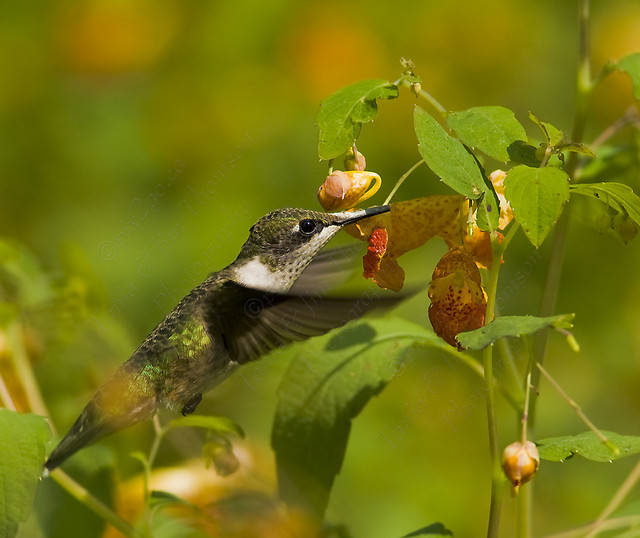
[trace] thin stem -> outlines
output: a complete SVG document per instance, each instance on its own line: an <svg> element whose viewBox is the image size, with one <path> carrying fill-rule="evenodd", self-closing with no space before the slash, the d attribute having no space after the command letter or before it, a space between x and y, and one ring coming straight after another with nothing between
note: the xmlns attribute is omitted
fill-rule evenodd
<svg viewBox="0 0 640 538"><path fill-rule="evenodd" d="M608 520L598 526L598 530L601 531L629 528L640 525L640 515L632 515L630 516L625 516ZM546 538L573 538L584 537L586 533L592 531L596 526L595 522L583 526L559 533L547 536Z"/></svg>
<svg viewBox="0 0 640 538"><path fill-rule="evenodd" d="M167 428L163 428L160 424L160 422L157 414L155 414L153 418L153 423L155 434L149 453L148 460L149 467L153 466L159 447L164 436L167 431Z"/></svg>
<svg viewBox="0 0 640 538"><path fill-rule="evenodd" d="M76 482L68 475L59 469L55 469L50 475L53 480L60 485L63 489L105 521L122 533L125 537L141 538L144 536L125 521L106 505L94 496L82 486Z"/></svg>
<svg viewBox="0 0 640 538"><path fill-rule="evenodd" d="M0 402L2 403L2 407L13 411L17 411L17 410L3 377L0 374Z"/></svg>
<svg viewBox="0 0 640 538"><path fill-rule="evenodd" d="M574 410L579 417L589 429L593 431L596 436L611 450L614 455L619 455L620 451L595 425L584 413L581 408L562 388L541 364L537 363L536 365L538 369L543 375L559 393L562 397Z"/></svg>
<svg viewBox="0 0 640 538"><path fill-rule="evenodd" d="M50 416L41 394L24 346L21 333L21 327L19 322L12 322L7 329L7 336L10 342L11 354L17 374L21 382L26 395L30 412L44 416Z"/></svg>
<svg viewBox="0 0 640 538"><path fill-rule="evenodd" d="M589 97L593 87L591 80L589 40L589 0L580 0L579 5L579 62L576 81L575 111L571 137L573 141L578 143L582 142L587 116ZM541 301L539 313L541 317L550 316L554 312L560 285L562 264L564 255L570 217L570 204L562 214L557 224L553 238L546 282ZM547 329L539 332L534 341L534 353L536 361L541 365L544 361L547 349L549 330ZM575 182L575 177L578 164L578 153L572 152L569 156L566 170L568 175ZM534 425L537 398L532 401L530 412L530 428ZM539 385L539 371L535 370L532 376L532 382L535 387Z"/></svg>
<svg viewBox="0 0 640 538"><path fill-rule="evenodd" d="M506 338L501 338L495 343L502 358L510 367L505 371L509 373L502 382L505 387L508 383L509 389L503 388L505 395L509 394L508 400L517 412L521 410L523 403L523 394L521 386L518 380L521 379L521 375L517 367L510 344Z"/></svg>
<svg viewBox="0 0 640 538"><path fill-rule="evenodd" d="M532 372L529 370L526 377L525 400L523 407L523 412L521 422L521 432L520 441L524 444L527 440L528 416L528 412L530 400L531 388L531 378Z"/></svg>
<svg viewBox="0 0 640 538"><path fill-rule="evenodd" d="M640 114L635 104L627 109L623 115L606 128L590 143L589 147L594 151L612 137L628 125L637 125L640 121Z"/></svg>
<svg viewBox="0 0 640 538"><path fill-rule="evenodd" d="M492 473L491 484L491 497L487 537L494 537L498 535L501 506L504 489L504 476L501 469L499 448L498 431L496 415L493 368L493 344L483 350L484 386L486 396L486 400L489 440L489 448ZM494 319L497 290L497 286L504 246L498 242L495 232L490 230L491 238L493 257L487 285L487 305L484 322L489 323Z"/></svg>
<svg viewBox="0 0 640 538"><path fill-rule="evenodd" d="M529 538L532 534L532 505L534 481L533 481L526 484L519 489L517 497L517 521L516 519L517 534L518 538Z"/></svg>
<svg viewBox="0 0 640 538"><path fill-rule="evenodd" d="M387 205L405 180L412 172L425 162L424 160L420 160L415 164L404 174L398 179L394 187L383 204L383 205Z"/></svg>
<svg viewBox="0 0 640 538"><path fill-rule="evenodd" d="M425 91L421 89L419 95L424 98L440 113L443 118L446 118L447 114L447 111L435 98Z"/></svg>
<svg viewBox="0 0 640 538"><path fill-rule="evenodd" d="M151 470L157 455L159 447L168 429L162 427L157 414L155 414L152 421L155 434L150 448L148 457L141 456L140 460L143 464L143 484L144 506L144 513L142 519L146 535L150 536L151 522L153 511L150 505L150 480Z"/></svg>
<svg viewBox="0 0 640 538"><path fill-rule="evenodd" d="M607 519L622 503L631 490L640 479L640 460L635 466L599 516L593 523L594 529L584 538L591 538L595 536Z"/></svg>

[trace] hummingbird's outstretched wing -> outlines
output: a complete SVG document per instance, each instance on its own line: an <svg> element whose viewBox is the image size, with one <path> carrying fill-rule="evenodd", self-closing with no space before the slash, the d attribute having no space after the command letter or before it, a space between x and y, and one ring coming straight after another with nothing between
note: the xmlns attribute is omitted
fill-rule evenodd
<svg viewBox="0 0 640 538"><path fill-rule="evenodd" d="M257 359L274 349L298 341L323 334L361 316L367 311L380 306L386 306L396 303L401 297L382 299L369 296L339 297L294 296L258 291L230 282L224 285L234 289L234 295L243 307L232 315L228 310L227 315L217 321L221 325L225 347L233 360L241 364Z"/></svg>
<svg viewBox="0 0 640 538"><path fill-rule="evenodd" d="M221 328L225 346L232 359L240 364L255 360L277 347L323 334L361 316L373 308L391 306L402 300L404 296L370 287L366 292L350 296L334 296L330 294L330 289L341 283L353 265L354 257L362 251L349 246L320 252L287 294L252 289L232 281L224 282L225 293L216 296L225 298L226 305L218 305L210 311L210 316L217 316L210 321Z"/></svg>

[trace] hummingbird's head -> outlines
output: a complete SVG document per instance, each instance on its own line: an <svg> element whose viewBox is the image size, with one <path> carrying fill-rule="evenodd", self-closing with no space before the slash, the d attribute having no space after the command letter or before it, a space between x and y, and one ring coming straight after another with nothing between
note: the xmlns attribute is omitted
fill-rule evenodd
<svg viewBox="0 0 640 538"><path fill-rule="evenodd" d="M326 243L344 226L362 219L389 211L389 206L378 206L367 209L333 213L325 213L309 210L288 208L274 211L261 218L250 230L250 234L233 266L235 280L248 287L282 293L287 291Z"/></svg>

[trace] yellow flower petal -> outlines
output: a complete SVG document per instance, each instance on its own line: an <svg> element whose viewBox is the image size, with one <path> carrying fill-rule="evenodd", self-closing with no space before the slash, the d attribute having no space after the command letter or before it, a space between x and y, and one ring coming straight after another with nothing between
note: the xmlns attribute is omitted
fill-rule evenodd
<svg viewBox="0 0 640 538"><path fill-rule="evenodd" d="M374 195L380 187L381 183L381 179L379 175L373 172L353 170L347 171L342 171L336 170L325 179L325 181L318 190L318 199L323 208L328 211L351 208Z"/></svg>

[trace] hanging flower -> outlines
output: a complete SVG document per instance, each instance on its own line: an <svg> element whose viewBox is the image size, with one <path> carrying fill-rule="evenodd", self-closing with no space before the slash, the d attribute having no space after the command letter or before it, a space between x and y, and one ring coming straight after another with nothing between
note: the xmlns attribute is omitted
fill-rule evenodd
<svg viewBox="0 0 640 538"><path fill-rule="evenodd" d="M405 277L404 271L397 262L397 258L403 254L421 246L433 237L440 236L450 245L458 244L460 235L459 213L463 198L459 196L443 196L439 195L392 203L390 212L375 216L346 227L347 232L358 239L365 241L376 251L380 251L376 244L380 242L380 232L374 233L377 229L386 229L387 239L384 251L378 263L365 269L365 277L370 278L382 288L398 291L402 288Z"/></svg>
<svg viewBox="0 0 640 538"><path fill-rule="evenodd" d="M502 457L502 467L506 476L512 484L513 492L516 493L521 485L531 480L535 475L540 463L538 450L533 442L527 440L525 443L515 442L509 445L504 449Z"/></svg>
<svg viewBox="0 0 640 538"><path fill-rule="evenodd" d="M451 249L444 255L435 267L428 292L431 303L428 314L435 333L451 345L461 350L463 349L456 339L458 333L477 329L483 326L485 322L486 300L484 292L481 286L481 277L477 266L472 256L464 247L459 246Z"/></svg>
<svg viewBox="0 0 640 538"><path fill-rule="evenodd" d="M318 190L318 199L323 208L328 211L352 208L374 195L379 189L381 185L381 179L379 175L373 172L355 170L341 171L337 170L332 172Z"/></svg>

